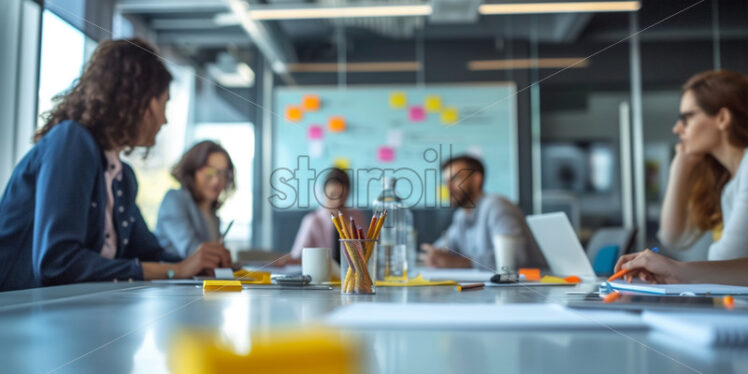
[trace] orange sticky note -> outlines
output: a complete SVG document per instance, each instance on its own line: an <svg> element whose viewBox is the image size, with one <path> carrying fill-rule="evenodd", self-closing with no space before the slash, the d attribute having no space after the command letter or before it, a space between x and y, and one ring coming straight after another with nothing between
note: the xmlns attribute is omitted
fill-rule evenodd
<svg viewBox="0 0 748 374"><path fill-rule="evenodd" d="M297 106L288 106L286 107L285 116L286 120L290 122L297 122L301 121L303 116L301 108Z"/></svg>
<svg viewBox="0 0 748 374"><path fill-rule="evenodd" d="M564 279L564 280L570 283L581 283L581 278L580 278L577 276L571 275L573 276L569 276L565 278Z"/></svg>
<svg viewBox="0 0 748 374"><path fill-rule="evenodd" d="M316 111L320 109L321 104L319 96L317 95L309 94L311 95L304 95L302 99L302 106L305 111Z"/></svg>
<svg viewBox="0 0 748 374"><path fill-rule="evenodd" d="M328 130L331 132L341 132L345 131L346 127L346 122L344 117L340 116L333 116L328 118Z"/></svg>
<svg viewBox="0 0 748 374"><path fill-rule="evenodd" d="M541 277L540 269L534 268L520 268L518 272L519 272L520 275L524 275L526 281L538 281L542 278Z"/></svg>

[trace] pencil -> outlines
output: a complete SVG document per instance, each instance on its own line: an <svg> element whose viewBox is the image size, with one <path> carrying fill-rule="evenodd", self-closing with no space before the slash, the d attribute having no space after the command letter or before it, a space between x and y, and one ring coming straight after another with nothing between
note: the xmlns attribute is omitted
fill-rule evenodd
<svg viewBox="0 0 748 374"><path fill-rule="evenodd" d="M614 274L610 277L608 278L608 282L610 282L625 275L628 271L623 269Z"/></svg>
<svg viewBox="0 0 748 374"><path fill-rule="evenodd" d="M225 239L225 238L232 226L234 222L234 220L232 219L227 226L224 232L221 234L220 238L220 242L223 243Z"/></svg>
<svg viewBox="0 0 748 374"><path fill-rule="evenodd" d="M485 284L483 283L475 283L471 284L463 284L465 285L460 284L458 285L458 289L460 292L470 290L476 290L484 288Z"/></svg>
<svg viewBox="0 0 748 374"><path fill-rule="evenodd" d="M358 238L361 239L366 239L362 228L359 224L357 227L358 233Z"/></svg>
<svg viewBox="0 0 748 374"><path fill-rule="evenodd" d="M371 240L377 223L377 218L378 212L374 212L371 219L370 224L367 230L366 234L367 234L366 238Z"/></svg>

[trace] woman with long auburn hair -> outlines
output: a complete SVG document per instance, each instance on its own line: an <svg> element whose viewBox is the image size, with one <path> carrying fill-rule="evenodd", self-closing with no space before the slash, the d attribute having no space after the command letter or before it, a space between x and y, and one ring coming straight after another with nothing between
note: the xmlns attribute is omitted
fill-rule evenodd
<svg viewBox="0 0 748 374"><path fill-rule="evenodd" d="M676 154L671 165L669 181L660 222L660 239L665 245L675 248L686 248L705 231L713 230L715 242L709 249L708 260L723 260L748 256L748 247L740 236L748 230L748 166L742 162L748 142L748 78L735 71L704 71L694 76L684 85L679 118L672 131L681 138L676 147ZM743 173L747 176L746 181L741 181Z"/></svg>
<svg viewBox="0 0 748 374"><path fill-rule="evenodd" d="M745 235L748 230L748 164L746 150L748 146L748 77L738 72L721 70L703 72L694 76L684 85L680 108L680 117L672 130L680 139L672 165L661 218L660 238L663 244L677 248L686 247L708 229L714 232L715 241L709 248L708 259L713 261L685 263L674 261L649 251L622 256L615 269L640 269L629 274L629 279L638 275L641 279L658 282L703 282L748 284L748 242Z"/></svg>
<svg viewBox="0 0 748 374"><path fill-rule="evenodd" d="M181 259L165 252L147 227L135 202L137 183L133 170L118 157L121 152L128 152L137 147L152 147L159 129L166 123L165 111L172 76L156 54L156 49L140 39L103 41L94 52L83 73L71 90L56 97L56 107L44 116L45 124L35 135L35 144L15 168L0 201L0 291L78 282L187 277L218 267L232 266L230 256L222 246L203 246L184 261L173 263Z"/></svg>

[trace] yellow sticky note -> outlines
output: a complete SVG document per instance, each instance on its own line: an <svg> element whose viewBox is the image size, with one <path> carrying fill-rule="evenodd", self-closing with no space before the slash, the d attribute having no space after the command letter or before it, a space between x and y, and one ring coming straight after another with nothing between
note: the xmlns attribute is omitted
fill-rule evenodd
<svg viewBox="0 0 748 374"><path fill-rule="evenodd" d="M407 104L407 97L405 93L403 92L391 92L389 98L389 103L391 108L394 109L398 109L405 108Z"/></svg>
<svg viewBox="0 0 748 374"><path fill-rule="evenodd" d="M344 132L346 128L346 122L344 117L340 116L333 116L328 118L328 130L331 132L335 133Z"/></svg>
<svg viewBox="0 0 748 374"><path fill-rule="evenodd" d="M542 283L565 284L569 283L564 279L559 277L547 275L546 275L541 278L539 282Z"/></svg>
<svg viewBox="0 0 748 374"><path fill-rule="evenodd" d="M318 95L311 94L309 95L304 95L302 99L302 106L305 111L316 111L320 109L321 103L320 99Z"/></svg>
<svg viewBox="0 0 748 374"><path fill-rule="evenodd" d="M242 284L241 281L235 280L204 280L203 283L203 292L241 292L242 288Z"/></svg>
<svg viewBox="0 0 748 374"><path fill-rule="evenodd" d="M296 106L288 106L286 107L285 116L286 120L290 122L297 122L301 121L303 114L302 116L302 111L300 107Z"/></svg>
<svg viewBox="0 0 748 374"><path fill-rule="evenodd" d="M440 185L439 189L439 193L440 199L442 202L449 201L449 190L446 185Z"/></svg>
<svg viewBox="0 0 748 374"><path fill-rule="evenodd" d="M168 355L169 371L178 374L247 373L277 374L284 373L329 374L359 373L363 371L363 360L364 347L357 341L334 330L319 328L285 329L273 327L270 331L264 331L250 335L245 331L239 331L229 340L219 334L197 329L178 330L169 343Z"/></svg>
<svg viewBox="0 0 748 374"><path fill-rule="evenodd" d="M427 95L425 98L424 106L427 112L436 113L434 112L439 112L442 108L442 100L440 96L438 95Z"/></svg>
<svg viewBox="0 0 748 374"><path fill-rule="evenodd" d="M348 158L344 157L335 157L333 160L333 166L335 167L343 170L350 169L350 161Z"/></svg>
<svg viewBox="0 0 748 374"><path fill-rule="evenodd" d="M457 108L455 107L447 107L442 111L441 116L441 120L443 124L451 125L457 123L459 119L459 112Z"/></svg>

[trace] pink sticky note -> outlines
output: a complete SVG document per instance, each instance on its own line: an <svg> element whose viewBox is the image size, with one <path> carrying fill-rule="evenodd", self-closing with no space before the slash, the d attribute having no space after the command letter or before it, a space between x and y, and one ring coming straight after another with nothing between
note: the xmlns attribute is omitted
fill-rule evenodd
<svg viewBox="0 0 748 374"><path fill-rule="evenodd" d="M378 161L383 162L390 162L394 161L395 156L395 152L393 148L386 146L381 146L378 148L377 157Z"/></svg>
<svg viewBox="0 0 748 374"><path fill-rule="evenodd" d="M415 122L425 121L426 114L424 108L420 106L414 106L409 108L409 117L410 121Z"/></svg>
<svg viewBox="0 0 748 374"><path fill-rule="evenodd" d="M313 125L308 128L308 139L312 140L321 139L323 138L323 129L321 126L317 125Z"/></svg>

